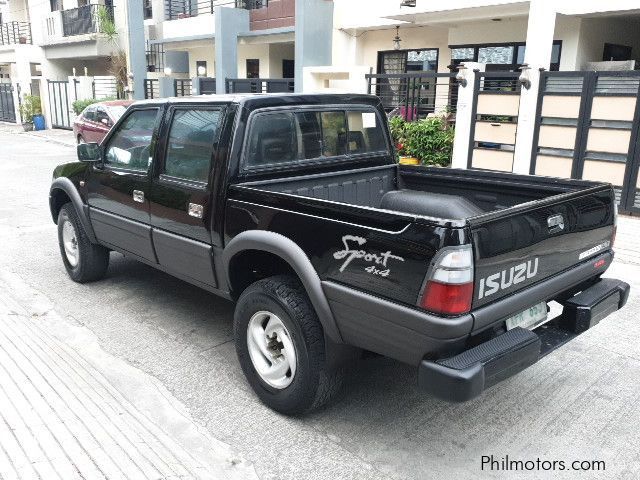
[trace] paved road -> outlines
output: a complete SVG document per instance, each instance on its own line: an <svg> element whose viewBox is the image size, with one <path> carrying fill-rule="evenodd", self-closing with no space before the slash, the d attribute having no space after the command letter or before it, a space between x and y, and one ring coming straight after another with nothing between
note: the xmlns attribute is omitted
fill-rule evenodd
<svg viewBox="0 0 640 480"><path fill-rule="evenodd" d="M606 461L605 478L640 478L640 327L637 313L640 302L640 221L622 218L619 226L618 257L608 274L632 283L632 295L626 308L518 376L490 390L481 398L463 405L451 405L423 396L414 385L414 369L384 358L370 358L353 365L341 396L326 408L305 418L288 418L273 413L258 402L243 379L232 344L232 304L152 269L114 254L107 279L84 287L69 280L60 261L54 227L48 214L47 193L53 166L74 156L73 149L39 139L0 133L0 269L16 276L47 299L60 316L92 331L104 351L157 378L210 434L252 463L262 479L382 479L471 478L497 475L481 469L481 455L524 460L598 460ZM602 473L564 472L564 478L602 477ZM557 478L558 473L528 472L522 478Z"/></svg>

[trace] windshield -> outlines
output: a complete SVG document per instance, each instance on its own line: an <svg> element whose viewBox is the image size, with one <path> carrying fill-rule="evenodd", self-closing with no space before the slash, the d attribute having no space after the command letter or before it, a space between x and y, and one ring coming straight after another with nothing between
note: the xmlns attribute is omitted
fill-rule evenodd
<svg viewBox="0 0 640 480"><path fill-rule="evenodd" d="M125 113L127 106L118 105L116 106L111 106L107 107L114 121L116 121Z"/></svg>

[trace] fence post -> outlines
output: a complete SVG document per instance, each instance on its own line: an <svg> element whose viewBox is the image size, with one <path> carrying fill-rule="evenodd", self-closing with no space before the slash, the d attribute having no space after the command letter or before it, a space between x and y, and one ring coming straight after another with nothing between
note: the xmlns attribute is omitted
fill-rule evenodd
<svg viewBox="0 0 640 480"><path fill-rule="evenodd" d="M476 77L479 71L485 71L485 64L469 62L464 64L466 68L461 70L467 83L464 87L460 85L458 91L458 95L456 111L456 120L454 144L451 167L467 169L470 152L469 146L471 141L473 117L474 105L477 100L478 92L476 86Z"/></svg>
<svg viewBox="0 0 640 480"><path fill-rule="evenodd" d="M175 88L175 83L173 78L169 77L160 77L158 80L159 97L162 98L172 97L176 95Z"/></svg>
<svg viewBox="0 0 640 480"><path fill-rule="evenodd" d="M201 77L194 77L193 76L192 81L191 95L201 95L201 85L200 81Z"/></svg>

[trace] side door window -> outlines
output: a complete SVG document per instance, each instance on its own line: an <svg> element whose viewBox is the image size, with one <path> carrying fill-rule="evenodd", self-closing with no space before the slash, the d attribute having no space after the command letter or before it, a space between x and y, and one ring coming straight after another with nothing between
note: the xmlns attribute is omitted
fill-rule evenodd
<svg viewBox="0 0 640 480"><path fill-rule="evenodd" d="M211 166L211 160L217 142L221 113L220 109L191 109L187 110L176 110L172 118L167 143L166 154L162 174L179 179L202 183L207 183Z"/></svg>
<svg viewBox="0 0 640 480"><path fill-rule="evenodd" d="M96 111L96 117L95 121L105 126L106 127L110 127L112 124L111 120L107 113L102 107L98 107Z"/></svg>
<svg viewBox="0 0 640 480"><path fill-rule="evenodd" d="M106 167L140 171L147 171L149 166L152 153L152 140L159 109L154 107L153 109L135 110L130 113L107 143L105 149L105 158L104 163Z"/></svg>
<svg viewBox="0 0 640 480"><path fill-rule="evenodd" d="M83 114L84 119L87 121L93 122L95 121L96 107L94 106L90 106L85 109L85 110Z"/></svg>

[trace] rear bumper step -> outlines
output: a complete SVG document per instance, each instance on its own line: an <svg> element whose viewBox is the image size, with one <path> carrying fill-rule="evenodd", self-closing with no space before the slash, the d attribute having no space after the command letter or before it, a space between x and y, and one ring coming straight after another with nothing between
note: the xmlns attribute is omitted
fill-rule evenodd
<svg viewBox="0 0 640 480"><path fill-rule="evenodd" d="M423 360L419 366L418 383L420 387L435 396L448 401L461 402L470 400L478 396L486 389L536 363L538 359L574 338L596 324L609 314L623 307L629 295L629 285L624 282L613 279L602 279L590 287L563 303L564 309L562 316L533 331L520 328L515 328L488 341L452 357L435 361Z"/></svg>

